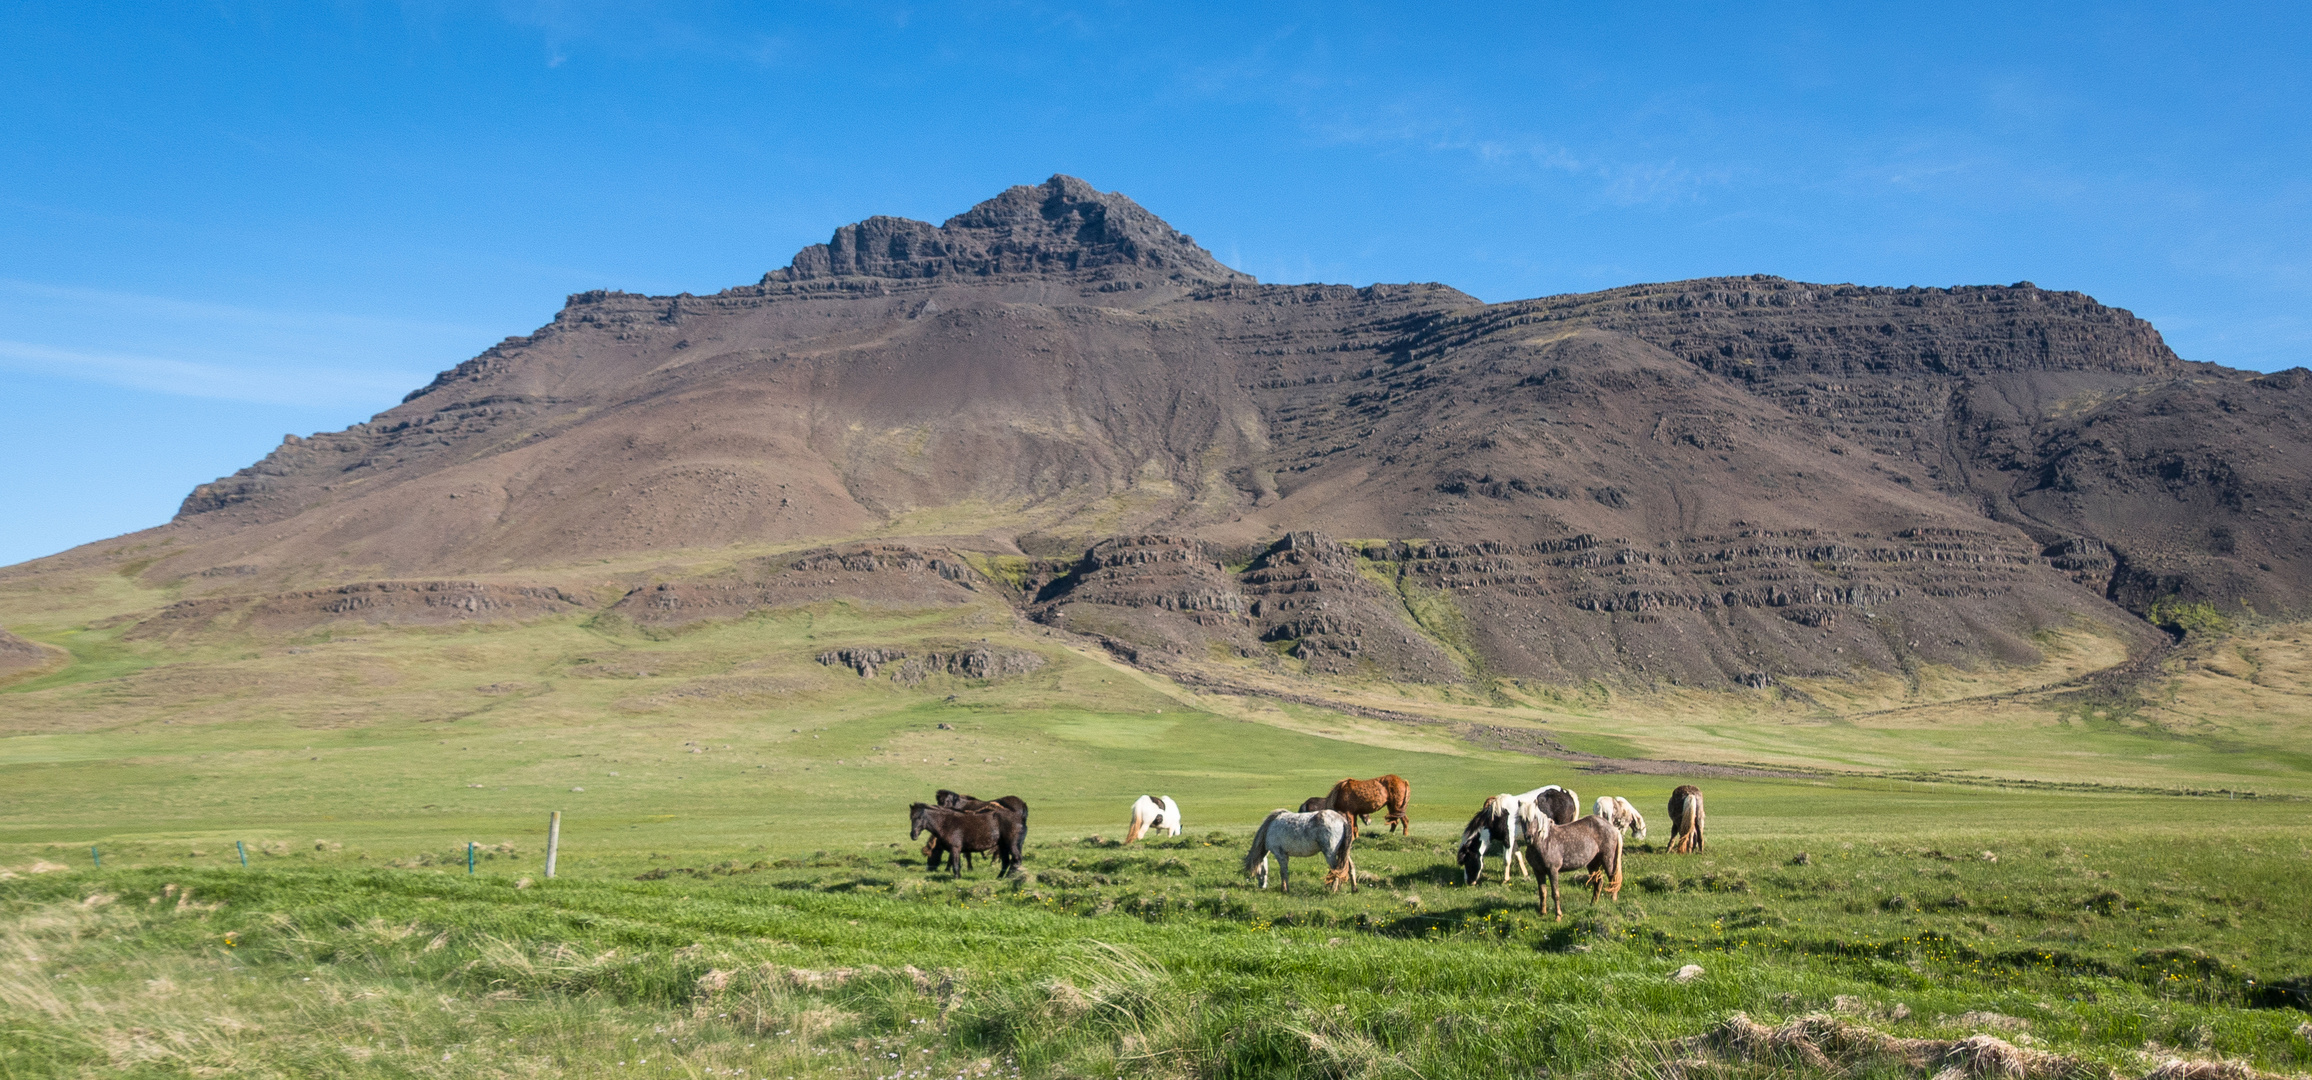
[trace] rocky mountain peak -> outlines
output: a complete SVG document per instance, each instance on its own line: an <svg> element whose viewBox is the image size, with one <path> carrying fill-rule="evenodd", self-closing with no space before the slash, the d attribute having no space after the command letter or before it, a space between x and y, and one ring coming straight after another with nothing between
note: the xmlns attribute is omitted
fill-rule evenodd
<svg viewBox="0 0 2312 1080"><path fill-rule="evenodd" d="M1252 282L1252 277L1224 266L1193 240L1120 193L1102 192L1074 176L1055 175L1041 185L1017 185L938 226L906 218L879 216L837 229L829 242L802 249L787 268L765 275L764 284L844 275L902 279L970 278L1014 274L1094 274L1104 277L1151 277L1208 282Z"/></svg>

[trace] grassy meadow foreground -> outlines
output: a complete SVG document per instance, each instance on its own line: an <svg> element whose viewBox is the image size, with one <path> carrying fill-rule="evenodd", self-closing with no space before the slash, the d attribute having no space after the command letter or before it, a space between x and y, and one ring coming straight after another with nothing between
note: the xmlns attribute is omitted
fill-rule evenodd
<svg viewBox="0 0 2312 1080"><path fill-rule="evenodd" d="M1891 1075L2143 1075L2172 1059L2234 1062L2225 1077L2312 1069L2311 985L2312 652L2298 623L2191 640L2140 693L2086 694L2065 680L2112 660L2091 634L2048 633L2040 670L1937 671L1737 698L1479 681L1463 689L1288 683L1270 666L1214 667L1243 692L1200 692L1128 667L993 604L926 612L819 604L663 635L597 616L445 630L341 623L291 633L140 636L135 617L175 597L108 573L0 586L0 624L69 658L0 687L0 1075L937 1077L1110 1076ZM1550 782L1631 798L1655 821L1652 845L1632 845L1621 901L1541 922L1530 882L1457 886L1448 848L1480 800ZM1326 895L1313 862L1297 861L1293 895L1253 890L1239 863L1253 822L1348 775L1410 778L1414 835L1360 840L1363 892ZM906 836L905 806L943 786L1033 804L1025 876L928 873ZM1041 669L1001 680L867 678L816 658L832 648L985 644L1044 657ZM1595 760L1505 752L1505 734L1577 754L1746 766L1696 778L1710 795L1711 847L1697 856L1664 854L1663 799L1687 775L1580 772ZM1126 805L1144 791L1178 798L1188 833L1121 848ZM1770 1025L1819 1013L1805 1040L1743 1037L1734 1013ZM559 879L540 873L546 814L566 814ZM1878 1039L1997 1037L1991 1051ZM646 568L601 569L609 598Z"/></svg>

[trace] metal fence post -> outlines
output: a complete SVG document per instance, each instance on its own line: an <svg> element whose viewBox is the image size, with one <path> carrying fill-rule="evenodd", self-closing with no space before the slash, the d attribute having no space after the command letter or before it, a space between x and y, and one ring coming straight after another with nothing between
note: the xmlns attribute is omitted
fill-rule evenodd
<svg viewBox="0 0 2312 1080"><path fill-rule="evenodd" d="M559 843L559 836L562 816L560 811L553 811L550 816L544 875L549 879L555 878Z"/></svg>

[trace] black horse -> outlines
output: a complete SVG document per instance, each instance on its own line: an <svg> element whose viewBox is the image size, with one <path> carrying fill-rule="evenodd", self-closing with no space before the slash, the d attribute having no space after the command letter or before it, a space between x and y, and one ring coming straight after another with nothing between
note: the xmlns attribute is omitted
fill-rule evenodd
<svg viewBox="0 0 2312 1080"><path fill-rule="evenodd" d="M997 807L1006 809L1018 815L1019 825L1017 838L1019 846L1006 853L999 853L999 858L1007 859L1009 865L1016 866L1023 853L1028 805L1016 795L1008 795L992 801L984 800L948 789L940 789L935 794L935 805L948 809L974 811ZM923 849L927 871L936 870L941 860L953 856L935 833ZM972 865L972 852L964 852L963 858L966 869Z"/></svg>
<svg viewBox="0 0 2312 1080"><path fill-rule="evenodd" d="M948 858L950 872L961 875L964 871L963 855L983 852L997 854L1000 866L999 875L1013 873L1018 869L1024 818L1009 808L992 803L974 811L935 806L917 802L910 806L910 840L928 832L934 837L936 848L944 851Z"/></svg>

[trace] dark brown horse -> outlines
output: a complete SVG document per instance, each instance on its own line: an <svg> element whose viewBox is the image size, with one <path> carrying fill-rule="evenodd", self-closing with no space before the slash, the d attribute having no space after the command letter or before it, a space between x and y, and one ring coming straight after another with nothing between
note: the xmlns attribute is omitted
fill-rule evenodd
<svg viewBox="0 0 2312 1080"><path fill-rule="evenodd" d="M1023 847L1028 807L1026 803L1016 795L1008 795L992 801L984 800L947 789L940 789L935 794L936 805L955 810L976 811L992 807L1002 807L1013 811L1020 817L1019 840ZM927 870L936 870L940 861L951 854L935 832L923 848ZM972 866L972 852L965 852L963 856L966 869ZM1016 865L1021 852L1014 850L1010 855L1010 861Z"/></svg>
<svg viewBox="0 0 2312 1080"><path fill-rule="evenodd" d="M1700 852L1704 847L1705 817L1703 796L1698 787L1689 784L1676 787L1670 797L1668 806L1672 827L1672 838L1668 849L1675 853Z"/></svg>
<svg viewBox="0 0 2312 1080"><path fill-rule="evenodd" d="M1526 806L1523 820L1527 861L1537 872L1540 914L1549 915L1554 901L1556 919L1562 920L1564 912L1559 883L1562 870L1579 868L1589 871L1594 905L1602 892L1610 892L1617 903L1622 880L1622 839L1618 828L1593 815L1581 818L1569 825L1555 825L1539 807Z"/></svg>
<svg viewBox="0 0 2312 1080"><path fill-rule="evenodd" d="M1305 813L1310 813L1326 808L1328 797L1320 795L1308 798L1301 805L1298 812Z"/></svg>
<svg viewBox="0 0 2312 1080"><path fill-rule="evenodd" d="M928 831L948 857L950 872L960 876L964 871L963 855L983 852L997 855L1000 866L999 875L1013 873L1018 867L1019 839L1025 828L1020 816L1009 809L991 804L985 809L970 811L934 806L918 802L910 806L910 840Z"/></svg>
<svg viewBox="0 0 2312 1080"><path fill-rule="evenodd" d="M1367 780L1345 778L1334 785L1321 806L1348 815L1359 825L1366 823L1371 813L1386 809L1385 821L1391 830L1402 828L1409 837L1410 825L1408 813L1410 783L1393 773L1376 778Z"/></svg>

